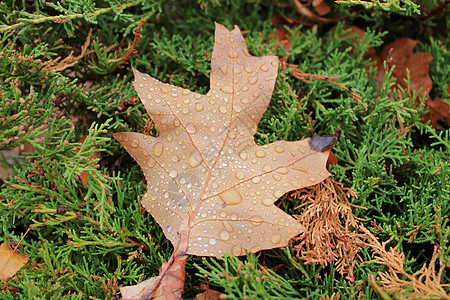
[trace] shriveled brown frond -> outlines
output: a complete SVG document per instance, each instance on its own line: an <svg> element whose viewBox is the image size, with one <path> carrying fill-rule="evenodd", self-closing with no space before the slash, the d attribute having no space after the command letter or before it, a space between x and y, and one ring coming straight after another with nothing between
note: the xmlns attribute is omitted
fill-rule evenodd
<svg viewBox="0 0 450 300"><path fill-rule="evenodd" d="M367 229L362 226L361 230L368 239L367 244L373 252L373 256L377 259L377 263L382 264L388 267L388 271L378 273L379 277L377 279L381 287L372 279L370 282L377 292L382 293L388 292L391 293L397 293L396 297L399 299L450 299L450 295L446 293L444 288L449 286L449 284L444 284L441 280L445 267L443 262L440 258L440 246L436 245L429 265L424 264L421 269L413 274L407 273L404 269L404 253L398 252L391 248L386 251L386 246L392 239L387 240L386 242L380 243L376 237ZM439 259L439 270L436 270L436 264Z"/></svg>
<svg viewBox="0 0 450 300"><path fill-rule="evenodd" d="M300 215L296 216L298 221L309 229L296 239L302 242L294 247L298 254L301 253L301 259L307 264L315 263L327 265L328 263L335 262L337 270L341 275L346 275L349 280L354 281L353 271L359 250L365 246L361 241L363 237L357 230L360 226L360 221L352 212L348 197L356 197L356 195L352 190L344 188L342 184L329 178L324 181L314 186L298 190L292 193L291 196L304 202L297 208L301 211Z"/></svg>
<svg viewBox="0 0 450 300"><path fill-rule="evenodd" d="M57 58L52 60L49 60L43 63L42 70L50 71L55 72L59 72L64 70L75 65L77 62L87 55L94 52L92 51L94 50L88 51L87 50L87 49L90 43L90 41L92 34L92 29L90 29L84 45L83 45L81 49L81 53L77 56L73 56L73 51L70 52L68 56L61 60L60 61L60 57Z"/></svg>

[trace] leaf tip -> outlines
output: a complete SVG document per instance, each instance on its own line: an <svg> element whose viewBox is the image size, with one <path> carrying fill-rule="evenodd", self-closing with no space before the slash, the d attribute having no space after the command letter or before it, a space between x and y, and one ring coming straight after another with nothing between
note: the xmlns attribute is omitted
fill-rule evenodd
<svg viewBox="0 0 450 300"><path fill-rule="evenodd" d="M309 144L312 150L319 152L325 152L330 150L335 146L339 139L342 131L340 129L336 129L336 133L333 135L325 137L317 136L313 138L309 141Z"/></svg>

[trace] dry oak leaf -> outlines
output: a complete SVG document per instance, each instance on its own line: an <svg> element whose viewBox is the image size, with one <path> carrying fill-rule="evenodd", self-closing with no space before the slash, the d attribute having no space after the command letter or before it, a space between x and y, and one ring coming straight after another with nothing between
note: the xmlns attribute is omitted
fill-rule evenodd
<svg viewBox="0 0 450 300"><path fill-rule="evenodd" d="M191 255L221 257L227 252L237 256L287 245L289 240L305 230L295 219L274 205L275 201L288 191L319 183L330 175L325 166L330 151L320 151L329 140L320 137L294 142L279 141L263 146L257 146L253 138L259 122L269 103L277 75L278 59L274 56L253 57L249 54L243 37L238 27L231 31L216 23L215 41L211 63L210 91L205 95L163 83L136 70L134 85L140 98L160 133L158 137L128 132L113 134L117 139L140 165L146 177L148 190L141 200L142 204L152 215L162 228L165 235L173 244L176 252Z"/></svg>
<svg viewBox="0 0 450 300"><path fill-rule="evenodd" d="M11 277L21 268L26 264L28 260L28 256L17 253L13 251L8 243L5 242L0 245L0 280L7 280Z"/></svg>

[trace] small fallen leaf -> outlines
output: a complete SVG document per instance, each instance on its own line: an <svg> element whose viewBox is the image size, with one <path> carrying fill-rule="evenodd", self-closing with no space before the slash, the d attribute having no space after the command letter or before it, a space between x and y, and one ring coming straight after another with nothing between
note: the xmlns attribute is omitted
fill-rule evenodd
<svg viewBox="0 0 450 300"><path fill-rule="evenodd" d="M0 245L0 280L7 280L11 277L21 268L26 264L28 260L28 256L24 255L14 252L13 250L7 242L5 242Z"/></svg>
<svg viewBox="0 0 450 300"><path fill-rule="evenodd" d="M205 291L204 292L196 295L195 300L214 300L227 299L226 295L220 292L209 288L209 286L203 283L201 283L200 286L201 289Z"/></svg>
<svg viewBox="0 0 450 300"><path fill-rule="evenodd" d="M115 137L141 166L147 181L147 192L140 201L160 225L165 235L174 246L174 252L167 265L161 268L160 275L154 287L145 286L145 297L164 297L177 300L181 294L180 289L184 284L184 267L187 255L210 256L220 257L227 253L238 256L287 245L290 239L307 229L292 217L273 204L288 191L319 183L330 175L326 169L326 163L332 146L337 140L332 137L314 137L295 142L279 141L267 145L257 146L254 139L258 124L269 103L278 72L278 58L274 56L253 57L248 52L244 38L237 27L231 31L216 23L215 43L211 61L211 89L206 95L198 94L182 88L163 83L134 69L135 78L134 87L160 134L156 137L131 132L115 133ZM168 277L171 272L177 273ZM181 272L177 266L183 267Z"/></svg>
<svg viewBox="0 0 450 300"><path fill-rule="evenodd" d="M318 14L318 15L322 16L330 12L331 9L329 5L323 0L313 0L312 5Z"/></svg>
<svg viewBox="0 0 450 300"><path fill-rule="evenodd" d="M425 103L428 107L429 108L429 112L423 115L423 121L426 122L430 119L431 126L434 128L438 127L437 126L437 122L442 119L448 124L450 124L450 103L447 102L437 97L433 100L429 97Z"/></svg>
<svg viewBox="0 0 450 300"><path fill-rule="evenodd" d="M410 75L410 81L409 83L412 91L416 92L421 89L420 96L424 95L428 95L432 87L432 81L428 74L428 66L427 64L433 60L432 54L424 52L418 53L413 53L413 49L417 45L417 41L407 38L400 38L384 46L380 56L382 61L389 59L389 65L395 65L393 74L398 84L406 89L408 84L404 81L407 77L407 69L409 69Z"/></svg>
<svg viewBox="0 0 450 300"><path fill-rule="evenodd" d="M295 9L303 16L319 23L326 24L333 23L338 21L342 19L343 18L338 18L332 19L324 18L317 15L310 10L299 0L292 0L292 3ZM316 7L315 7L317 11L318 8L318 13L321 15L327 12L328 9L326 8L327 4L322 2L322 0L315 1ZM313 5L314 7L314 3L313 1Z"/></svg>

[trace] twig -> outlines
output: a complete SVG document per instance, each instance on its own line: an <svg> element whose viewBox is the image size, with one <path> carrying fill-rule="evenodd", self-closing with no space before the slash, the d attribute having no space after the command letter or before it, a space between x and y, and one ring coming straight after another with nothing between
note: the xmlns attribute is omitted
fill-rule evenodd
<svg viewBox="0 0 450 300"><path fill-rule="evenodd" d="M340 77L339 76L335 77L332 77L324 75L305 73L297 68L297 65L287 63L285 60L281 59L282 65L282 67L284 70L288 68L294 68L288 73L297 79L301 80L306 83L310 83L312 82L308 80L305 78L310 78L314 79L323 80L335 85L336 85L346 91L356 100L357 100L360 105L362 105L365 110L367 110L367 106L361 101L361 96L352 91L348 88L342 84L338 83L332 79L339 79Z"/></svg>
<svg viewBox="0 0 450 300"><path fill-rule="evenodd" d="M73 51L70 52L68 56L59 62L58 63L59 58L52 60L46 61L42 66L42 70L54 72L59 72L64 70L75 65L78 61L87 55L92 53L94 52L93 50L89 51L87 51L87 49L90 43L90 41L92 34L92 27L89 31L88 35L84 44L81 49L81 54L75 57L73 55Z"/></svg>
<svg viewBox="0 0 450 300"><path fill-rule="evenodd" d="M11 31L26 25L29 24L37 24L49 21L58 22L66 22L73 19L79 19L84 18L93 17L110 12L114 7L109 7L107 8L103 8L93 12L85 14L83 13L63 15L51 16L42 17L17 23L9 26L0 26L0 33L7 31ZM141 3L144 0L138 0L115 7L116 10L122 10L131 7L135 6Z"/></svg>
<svg viewBox="0 0 450 300"><path fill-rule="evenodd" d="M120 61L119 67L128 62L131 57L132 54L136 53L135 47L137 43L142 37L143 36L139 33L143 25L146 21L145 19L141 19L141 21L137 28L135 32L133 32L134 36L135 36L133 41L131 45L129 46L127 51L123 57L116 59L114 59L108 60L108 63L114 62L118 62Z"/></svg>

